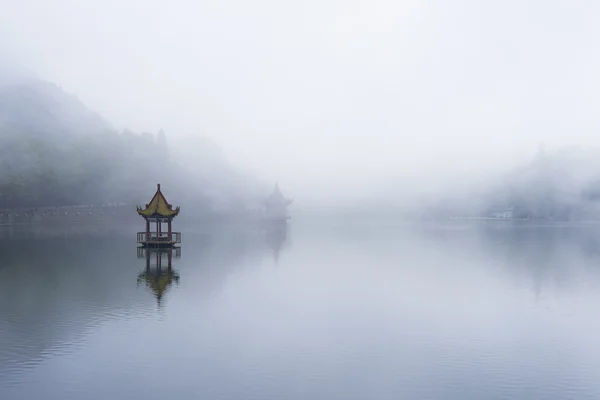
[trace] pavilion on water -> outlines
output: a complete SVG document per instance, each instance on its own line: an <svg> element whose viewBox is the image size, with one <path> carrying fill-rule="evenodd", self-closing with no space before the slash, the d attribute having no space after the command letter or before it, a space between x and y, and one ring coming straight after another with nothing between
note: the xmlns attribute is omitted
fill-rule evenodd
<svg viewBox="0 0 600 400"><path fill-rule="evenodd" d="M266 199L264 203L265 207L265 215L268 220L284 221L290 218L287 208L293 201L293 199L289 199L284 196L281 191L277 182L273 191L270 196Z"/></svg>
<svg viewBox="0 0 600 400"><path fill-rule="evenodd" d="M143 208L137 205L137 213L145 219L146 223L146 228L145 232L137 232L137 242L144 247L172 247L181 242L181 233L172 231L172 221L179 213L180 207L173 209L172 205L168 203L161 191L160 184L158 184L156 193L148 204ZM163 233L163 224L166 224L167 231Z"/></svg>

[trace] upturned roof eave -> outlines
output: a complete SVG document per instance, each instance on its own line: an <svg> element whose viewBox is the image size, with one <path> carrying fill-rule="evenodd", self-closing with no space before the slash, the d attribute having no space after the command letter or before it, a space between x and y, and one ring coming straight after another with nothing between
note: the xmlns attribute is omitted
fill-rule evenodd
<svg viewBox="0 0 600 400"><path fill-rule="evenodd" d="M167 214L167 215L155 212L151 214L145 214L142 209L142 211L139 210L137 211L139 215L146 219L151 218L169 218L171 219L175 217L179 214L179 211L175 210L172 214Z"/></svg>

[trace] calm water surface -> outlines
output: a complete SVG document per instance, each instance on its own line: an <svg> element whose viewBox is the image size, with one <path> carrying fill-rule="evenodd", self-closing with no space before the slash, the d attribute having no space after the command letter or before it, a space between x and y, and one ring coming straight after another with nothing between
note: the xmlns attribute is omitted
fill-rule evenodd
<svg viewBox="0 0 600 400"><path fill-rule="evenodd" d="M159 277L153 265L145 275L146 259L137 257L134 229L114 231L106 228L5 228L0 231L0 397L4 400L53 398L70 399L354 399L600 399L600 229L596 227L533 226L502 224L462 226L385 226L364 223L314 224L295 222L285 231L214 229L184 231L181 258L173 255L170 273L164 258Z"/></svg>

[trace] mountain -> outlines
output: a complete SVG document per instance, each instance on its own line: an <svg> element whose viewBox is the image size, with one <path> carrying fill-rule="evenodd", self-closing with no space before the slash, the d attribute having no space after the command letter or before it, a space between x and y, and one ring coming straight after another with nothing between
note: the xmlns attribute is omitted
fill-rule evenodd
<svg viewBox="0 0 600 400"><path fill-rule="evenodd" d="M4 138L8 136L14 136L34 138L59 142L69 141L78 136L85 134L100 134L115 129L98 114L88 109L76 96L65 93L60 86L39 79L24 69L4 66L0 68L0 132Z"/></svg>
<svg viewBox="0 0 600 400"><path fill-rule="evenodd" d="M219 204L231 204L240 209L260 195L259 181L234 168L215 144L208 139L192 135L185 145L179 148L170 143L168 135L162 130L156 135L150 133L118 132L107 120L85 106L76 96L68 94L58 85L44 81L24 69L0 67L0 208L34 207L122 202L144 204L152 195L157 183L161 183L172 200L209 213Z"/></svg>
<svg viewBox="0 0 600 400"><path fill-rule="evenodd" d="M520 219L526 219L556 221L600 220L600 148L586 148L564 147L549 153L540 149L529 162L507 170L498 176L492 177L458 196L443 196L426 210L428 214L443 218L451 216L492 216L501 210L511 210L514 217Z"/></svg>
<svg viewBox="0 0 600 400"><path fill-rule="evenodd" d="M97 114L87 109L84 104L74 96L68 95L58 86L47 82L29 80L0 86L0 131L16 135L64 141L85 134L102 133L113 128Z"/></svg>

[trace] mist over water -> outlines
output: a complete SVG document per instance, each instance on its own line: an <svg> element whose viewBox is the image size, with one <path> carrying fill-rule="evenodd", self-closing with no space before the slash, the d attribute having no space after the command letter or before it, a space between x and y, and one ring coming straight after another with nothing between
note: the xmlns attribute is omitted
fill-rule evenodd
<svg viewBox="0 0 600 400"><path fill-rule="evenodd" d="M3 232L0 290L0 382L4 398L12 400L48 396L69 399L119 397L293 398L418 398L441 399L518 398L534 399L597 398L600 393L596 378L600 372L593 349L599 345L593 316L600 297L600 232L597 228L515 225L457 225L435 226L324 224L297 223L282 231L230 230L213 227L185 232L181 258L173 259L173 270L178 276L157 300L155 291L137 280L145 265L126 240L132 232L65 231L50 238L47 231L34 233L28 227Z"/></svg>

